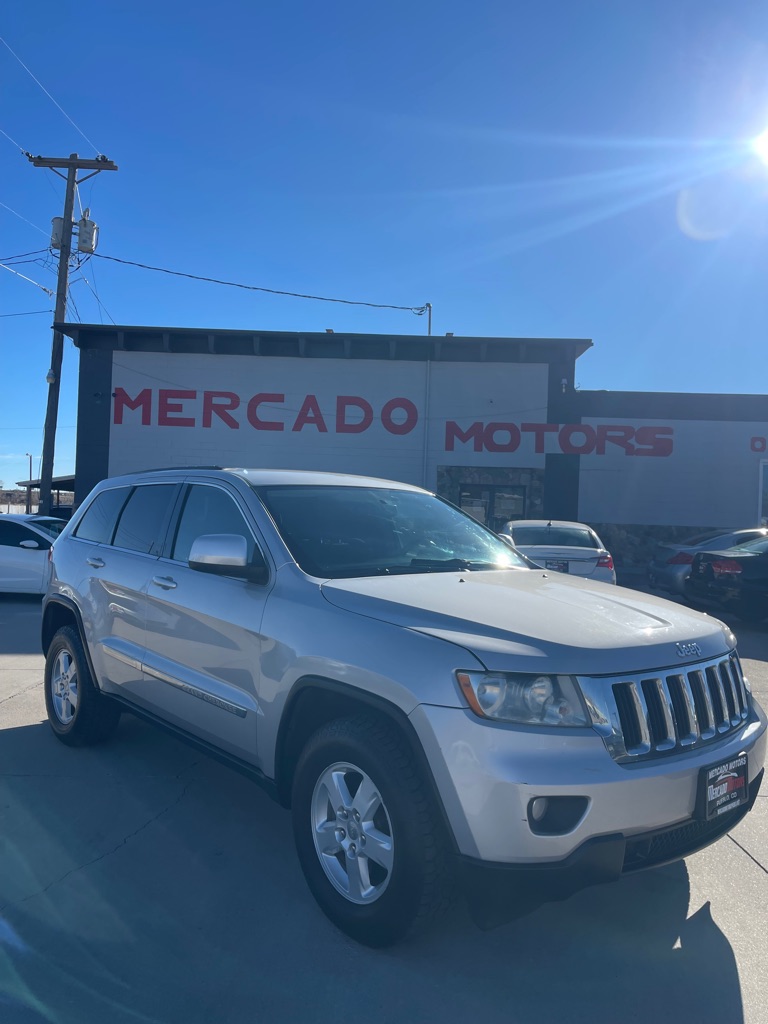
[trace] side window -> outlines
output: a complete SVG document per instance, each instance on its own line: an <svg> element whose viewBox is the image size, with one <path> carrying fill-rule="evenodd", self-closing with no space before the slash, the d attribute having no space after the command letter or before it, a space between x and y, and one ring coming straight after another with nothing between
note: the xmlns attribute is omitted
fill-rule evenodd
<svg viewBox="0 0 768 1024"><path fill-rule="evenodd" d="M175 560L186 562L193 542L198 537L205 534L235 534L245 536L248 543L248 561L253 561L255 542L252 534L242 514L233 499L220 488L203 485L192 485L187 494L174 541L171 557Z"/></svg>
<svg viewBox="0 0 768 1024"><path fill-rule="evenodd" d="M91 503L74 531L75 537L96 543L110 543L117 518L130 491L129 486L102 491Z"/></svg>
<svg viewBox="0 0 768 1024"><path fill-rule="evenodd" d="M176 484L138 485L128 500L119 519L113 543L115 547L119 547L143 553L159 553L163 540L162 532L176 489Z"/></svg>
<svg viewBox="0 0 768 1024"><path fill-rule="evenodd" d="M48 549L51 545L43 537L20 524L12 522L0 523L0 546L7 547L18 547L22 541L27 541L31 540L36 541L39 549Z"/></svg>

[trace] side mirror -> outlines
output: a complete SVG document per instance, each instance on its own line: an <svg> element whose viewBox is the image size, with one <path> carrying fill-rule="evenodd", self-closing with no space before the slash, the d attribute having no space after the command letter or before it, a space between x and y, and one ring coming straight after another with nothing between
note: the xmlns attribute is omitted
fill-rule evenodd
<svg viewBox="0 0 768 1024"><path fill-rule="evenodd" d="M33 550L40 549L40 545L37 541L33 540L24 540L19 543L19 547L24 549Z"/></svg>
<svg viewBox="0 0 768 1024"><path fill-rule="evenodd" d="M508 544L511 548L515 549L515 546L511 536L503 533L498 533L497 536L503 541Z"/></svg>
<svg viewBox="0 0 768 1024"><path fill-rule="evenodd" d="M189 554L188 565L192 570L218 575L245 579L255 583L264 584L268 578L268 570L264 561L248 562L248 544L245 536L233 534L210 534L198 536L193 543Z"/></svg>

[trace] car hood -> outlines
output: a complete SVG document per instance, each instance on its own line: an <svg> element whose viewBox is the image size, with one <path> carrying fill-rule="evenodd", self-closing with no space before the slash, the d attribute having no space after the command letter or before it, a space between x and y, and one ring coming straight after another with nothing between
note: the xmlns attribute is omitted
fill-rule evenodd
<svg viewBox="0 0 768 1024"><path fill-rule="evenodd" d="M725 628L718 620L657 597L608 584L574 579L537 570L520 569L474 572L438 573L326 581L321 587L325 599L338 608L409 628L460 645L473 653L488 669L542 672L542 658L549 659L547 670L572 674L612 674L650 670L721 655L732 646ZM697 645L683 657L677 644Z"/></svg>

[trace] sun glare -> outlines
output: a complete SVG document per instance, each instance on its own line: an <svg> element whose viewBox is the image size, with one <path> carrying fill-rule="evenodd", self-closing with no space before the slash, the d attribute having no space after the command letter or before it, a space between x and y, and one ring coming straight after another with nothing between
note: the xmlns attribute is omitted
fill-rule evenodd
<svg viewBox="0 0 768 1024"><path fill-rule="evenodd" d="M768 166L768 128L752 140L752 147L755 152L764 163Z"/></svg>

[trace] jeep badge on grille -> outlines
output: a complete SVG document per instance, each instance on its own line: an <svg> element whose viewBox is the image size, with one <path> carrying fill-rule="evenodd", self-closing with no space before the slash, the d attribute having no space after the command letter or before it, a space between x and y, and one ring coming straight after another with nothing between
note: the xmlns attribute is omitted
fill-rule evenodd
<svg viewBox="0 0 768 1024"><path fill-rule="evenodd" d="M682 643L678 642L676 645L676 650L679 657L684 657L701 656L702 653L698 643Z"/></svg>

